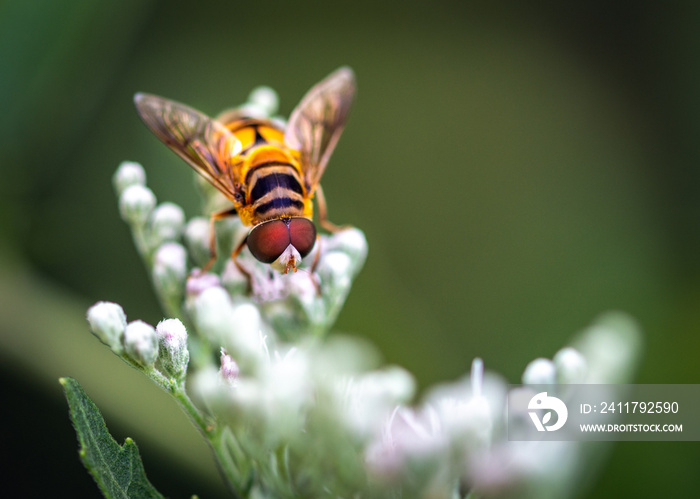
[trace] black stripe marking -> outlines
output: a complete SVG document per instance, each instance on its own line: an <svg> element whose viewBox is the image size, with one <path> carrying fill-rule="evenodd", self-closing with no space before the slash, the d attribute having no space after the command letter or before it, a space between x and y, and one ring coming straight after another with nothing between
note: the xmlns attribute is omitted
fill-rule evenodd
<svg viewBox="0 0 700 499"><path fill-rule="evenodd" d="M271 161L259 164L252 167L247 171L246 176L245 182L249 184L250 180L251 174L258 169L270 166L274 166L287 167L291 168L295 171L294 167L291 163L275 161Z"/></svg>
<svg viewBox="0 0 700 499"><path fill-rule="evenodd" d="M274 199L255 208L255 212L259 215L263 215L267 212L273 209L279 209L284 208L295 207L299 209L303 209L303 202L298 200L294 200L290 198L284 197Z"/></svg>
<svg viewBox="0 0 700 499"><path fill-rule="evenodd" d="M259 145L263 144L263 145L268 143L266 139L261 135L259 129L259 125L254 125L255 138L254 145Z"/></svg>
<svg viewBox="0 0 700 499"><path fill-rule="evenodd" d="M268 175L258 178L250 194L250 202L253 203L275 188L280 187L291 190L296 193L302 195L303 193L302 187L296 177L290 174L282 173L271 173Z"/></svg>
<svg viewBox="0 0 700 499"><path fill-rule="evenodd" d="M260 124L251 124L235 129L238 130L248 127L253 128L254 134L254 139L253 143L248 146L239 153L241 155L246 155L250 151L255 148L262 145L268 144L268 141L260 134L259 129Z"/></svg>

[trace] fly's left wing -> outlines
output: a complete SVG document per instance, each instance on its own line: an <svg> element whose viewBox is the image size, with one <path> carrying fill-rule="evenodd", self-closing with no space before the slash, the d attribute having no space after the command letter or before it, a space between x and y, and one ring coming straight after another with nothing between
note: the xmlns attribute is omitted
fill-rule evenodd
<svg viewBox="0 0 700 499"><path fill-rule="evenodd" d="M134 96L135 105L141 118L151 131L163 142L230 199L235 199L235 185L238 181L230 160L241 151L241 143L226 127L204 114L188 106L154 95L139 93Z"/></svg>
<svg viewBox="0 0 700 499"><path fill-rule="evenodd" d="M355 93L355 79L353 71L348 67L341 67L311 89L291 114L285 134L285 142L287 146L300 152L301 165L307 189L310 195L314 193L319 183L332 152L343 130Z"/></svg>

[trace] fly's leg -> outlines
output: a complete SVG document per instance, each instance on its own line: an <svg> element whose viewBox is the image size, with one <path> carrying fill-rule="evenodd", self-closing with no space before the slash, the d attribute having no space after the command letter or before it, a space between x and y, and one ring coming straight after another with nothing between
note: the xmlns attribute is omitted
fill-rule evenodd
<svg viewBox="0 0 700 499"><path fill-rule="evenodd" d="M318 246L315 254L314 259L310 268L310 276L316 291L317 296L321 296L321 290L318 276L316 273L316 269L320 259L321 250L321 246L322 242L319 234L317 234L316 239L316 245Z"/></svg>
<svg viewBox="0 0 700 499"><path fill-rule="evenodd" d="M316 235L316 240L317 250L314 256L314 259L310 268L311 273L314 274L315 272L320 259L321 249L321 239L319 234Z"/></svg>
<svg viewBox="0 0 700 499"><path fill-rule="evenodd" d="M247 291L250 292L252 291L252 277L249 271L244 268L240 263L238 259L238 256L245 246L247 241L247 234L238 245L234 249L231 254L231 258L238 269L245 277L247 282Z"/></svg>
<svg viewBox="0 0 700 499"><path fill-rule="evenodd" d="M347 225L339 226L329 221L327 217L327 206L324 194L321 185L319 184L316 190L316 195L317 203L318 207L319 223L324 229L331 233L335 233L342 230L349 228Z"/></svg>
<svg viewBox="0 0 700 499"><path fill-rule="evenodd" d="M228 209L212 213L210 217L209 243L210 257L209 261L201 268L200 273L204 274L213 266L217 259L215 224L216 221L224 219L237 214L235 208Z"/></svg>
<svg viewBox="0 0 700 499"><path fill-rule="evenodd" d="M213 266L217 259L215 226L215 222L237 214L235 208L214 212L210 217L209 246L211 256L209 261L204 265L200 271L201 275L205 273ZM245 246L247 241L247 235L237 245L232 252L231 256L236 266L246 278L248 291L252 291L252 280L250 272L243 267L238 260L238 256Z"/></svg>

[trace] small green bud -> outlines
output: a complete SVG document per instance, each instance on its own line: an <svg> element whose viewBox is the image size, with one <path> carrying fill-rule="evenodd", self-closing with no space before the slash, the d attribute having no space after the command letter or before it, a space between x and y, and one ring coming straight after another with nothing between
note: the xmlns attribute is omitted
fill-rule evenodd
<svg viewBox="0 0 700 499"><path fill-rule="evenodd" d="M107 302L99 302L88 309L87 317L92 333L101 341L108 346L117 354L121 354L123 350L122 343L122 339L126 326L126 316L121 306L115 303Z"/></svg>
<svg viewBox="0 0 700 499"><path fill-rule="evenodd" d="M156 197L150 189L142 185L135 184L127 187L120 195L119 204L120 212L123 219L128 223L137 226L142 226L146 224L156 204Z"/></svg>
<svg viewBox="0 0 700 499"><path fill-rule="evenodd" d="M126 327L123 340L126 353L131 359L143 366L152 366L155 362L158 355L158 342L155 329L150 325L140 320L136 320L129 323Z"/></svg>
<svg viewBox="0 0 700 499"><path fill-rule="evenodd" d="M157 365L158 369L165 374L181 380L184 379L189 361L189 352L187 344L187 332L185 327L179 319L164 319L156 327L156 331L159 347L159 355Z"/></svg>
<svg viewBox="0 0 700 499"><path fill-rule="evenodd" d="M121 195L126 188L133 185L139 185L144 186L146 182L146 176L145 171L139 163L127 161L121 163L113 176L113 185L118 195Z"/></svg>

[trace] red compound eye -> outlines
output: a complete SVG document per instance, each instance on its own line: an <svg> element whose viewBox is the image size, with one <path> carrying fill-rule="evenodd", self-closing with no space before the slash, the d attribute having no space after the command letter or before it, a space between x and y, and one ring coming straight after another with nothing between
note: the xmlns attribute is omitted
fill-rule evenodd
<svg viewBox="0 0 700 499"><path fill-rule="evenodd" d="M291 244L297 249L302 258L308 255L313 248L316 241L316 230L312 221L305 218L297 217L290 219L289 228Z"/></svg>
<svg viewBox="0 0 700 499"><path fill-rule="evenodd" d="M268 264L274 262L284 251L291 242L290 235L290 231L287 222L281 219L277 219L262 223L254 227L250 232L247 239L247 246L255 258L264 263Z"/></svg>

